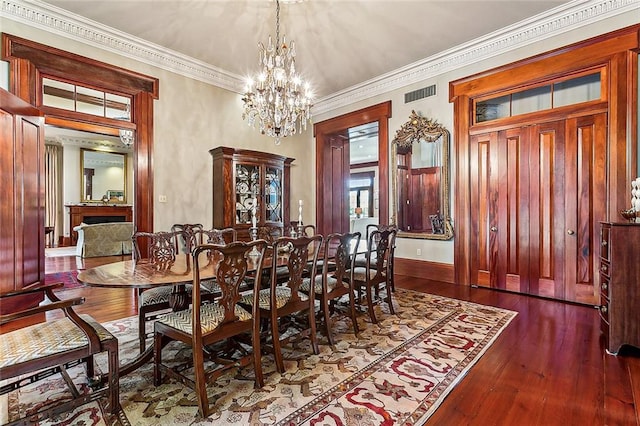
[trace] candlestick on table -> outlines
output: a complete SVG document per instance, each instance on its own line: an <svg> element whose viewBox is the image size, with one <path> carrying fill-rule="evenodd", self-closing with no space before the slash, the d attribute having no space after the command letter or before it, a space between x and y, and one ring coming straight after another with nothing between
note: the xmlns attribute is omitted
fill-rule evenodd
<svg viewBox="0 0 640 426"><path fill-rule="evenodd" d="M257 198L254 198L253 202L253 206L252 223L252 227L255 228L257 223L256 212Z"/></svg>
<svg viewBox="0 0 640 426"><path fill-rule="evenodd" d="M299 200L299 210L298 225L301 226L303 225L302 213L303 207L303 200Z"/></svg>

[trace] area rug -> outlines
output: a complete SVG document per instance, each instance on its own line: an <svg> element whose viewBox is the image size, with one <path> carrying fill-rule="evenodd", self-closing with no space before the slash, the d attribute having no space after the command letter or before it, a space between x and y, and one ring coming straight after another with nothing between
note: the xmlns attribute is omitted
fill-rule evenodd
<svg viewBox="0 0 640 426"><path fill-rule="evenodd" d="M49 284L58 282L62 282L65 286L61 290L67 290L82 287L85 285L77 280L78 271L73 271L68 271L60 272L45 274L45 284Z"/></svg>
<svg viewBox="0 0 640 426"><path fill-rule="evenodd" d="M64 418L48 421L43 424L60 425L75 424L92 425L287 425L419 425L424 423L466 373L482 356L517 313L511 311L418 292L398 289L395 294L397 315L390 315L385 304L378 305L380 324L371 324L365 314L359 316L360 335L355 338L348 318L339 318L334 327L338 343L332 348L321 335L320 355L313 355L308 343L286 348L284 355L286 372L282 374L276 373L273 355L263 355L265 386L261 389L253 389L252 368L232 370L207 387L213 413L206 419L198 419L195 394L187 387L167 378L160 387L154 387L152 381L153 368L150 363L120 380L121 414L112 418L104 415L99 403L87 404ZM121 361L131 359L137 351L137 319L132 317L107 323L106 327L119 337ZM62 378L57 385L52 378L50 385L11 394L9 398L9 413L20 412L41 400L53 398L51 389L62 388ZM190 357L190 350L173 342L163 352L163 359ZM103 368L107 360L98 359L99 366Z"/></svg>

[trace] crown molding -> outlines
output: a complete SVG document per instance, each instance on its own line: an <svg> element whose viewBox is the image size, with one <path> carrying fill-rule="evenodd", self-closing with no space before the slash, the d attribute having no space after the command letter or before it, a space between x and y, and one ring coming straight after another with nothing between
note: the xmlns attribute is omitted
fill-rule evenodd
<svg viewBox="0 0 640 426"><path fill-rule="evenodd" d="M219 68L182 54L80 16L52 5L35 0L0 0L0 16L102 49L163 69L235 92L241 93L244 86L244 81L242 77Z"/></svg>
<svg viewBox="0 0 640 426"><path fill-rule="evenodd" d="M636 0L575 0L570 2L460 45L393 71L363 82L317 100L311 112L318 114L327 112L434 77L439 75L528 45L620 14L640 11L640 2Z"/></svg>
<svg viewBox="0 0 640 426"><path fill-rule="evenodd" d="M602 20L624 13L640 10L640 2L636 0L575 0L479 38L335 93L317 100L312 110L314 114L320 114L413 84L441 74L581 27ZM244 82L242 77L222 69L90 20L49 4L34 0L0 0L0 16L99 48L163 69L237 93L242 93Z"/></svg>

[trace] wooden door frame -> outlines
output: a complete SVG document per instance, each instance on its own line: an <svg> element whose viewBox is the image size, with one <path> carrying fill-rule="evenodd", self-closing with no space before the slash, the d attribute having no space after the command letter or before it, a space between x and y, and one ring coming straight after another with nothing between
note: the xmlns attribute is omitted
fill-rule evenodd
<svg viewBox="0 0 640 426"><path fill-rule="evenodd" d="M108 122L104 122L99 118L73 112L49 111L46 107L42 107L42 97L40 83L42 75L62 78L74 82L83 83L95 88L124 94L132 97L132 110L131 121L135 136L134 145L134 226L141 231L153 231L153 225L153 100L158 99L159 87L158 79L18 37L3 32L2 37L2 59L10 63L10 92L43 111L45 115L45 123L90 132L111 127ZM119 130L112 128L115 136Z"/></svg>
<svg viewBox="0 0 640 426"><path fill-rule="evenodd" d="M389 218L389 199L388 195L389 179L389 145L388 120L391 116L391 100L342 115L314 124L314 134L316 145L316 225L322 224L324 220L324 212L323 207L326 195L322 189L325 175L323 152L325 145L329 143L328 138L333 134L345 131L350 128L373 122L378 122L378 170L379 176L378 181L379 219L381 224L388 224Z"/></svg>
<svg viewBox="0 0 640 426"><path fill-rule="evenodd" d="M470 148L470 131L482 131L483 125L472 126L473 100L490 94L535 84L553 78L591 68L604 68L602 77L605 81L608 117L607 142L607 169L606 220L617 220L619 210L627 208L628 184L634 175L637 162L637 85L640 24L629 27L464 78L449 83L449 99L454 108L454 157L456 161L454 184L456 189L455 200L456 237L454 241L454 253L455 283L462 285L471 285L471 260L473 256L472 237L470 170L471 165Z"/></svg>

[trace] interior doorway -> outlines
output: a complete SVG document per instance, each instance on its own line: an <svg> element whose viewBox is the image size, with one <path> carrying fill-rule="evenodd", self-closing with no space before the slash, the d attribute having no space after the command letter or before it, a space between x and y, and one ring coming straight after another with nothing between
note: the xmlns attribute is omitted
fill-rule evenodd
<svg viewBox="0 0 640 426"><path fill-rule="evenodd" d="M316 140L317 175L316 216L318 232L325 234L336 232L348 232L351 228L350 218L356 215L354 205L352 213L350 200L351 188L351 157L349 140L357 136L361 130L377 128L377 160L369 163L363 161L359 164L364 167L371 166L377 168L378 195L371 198L371 208L377 207L378 222L385 224L389 221L388 204L389 157L388 140L388 119L391 115L391 101L376 105L314 124L314 132Z"/></svg>

